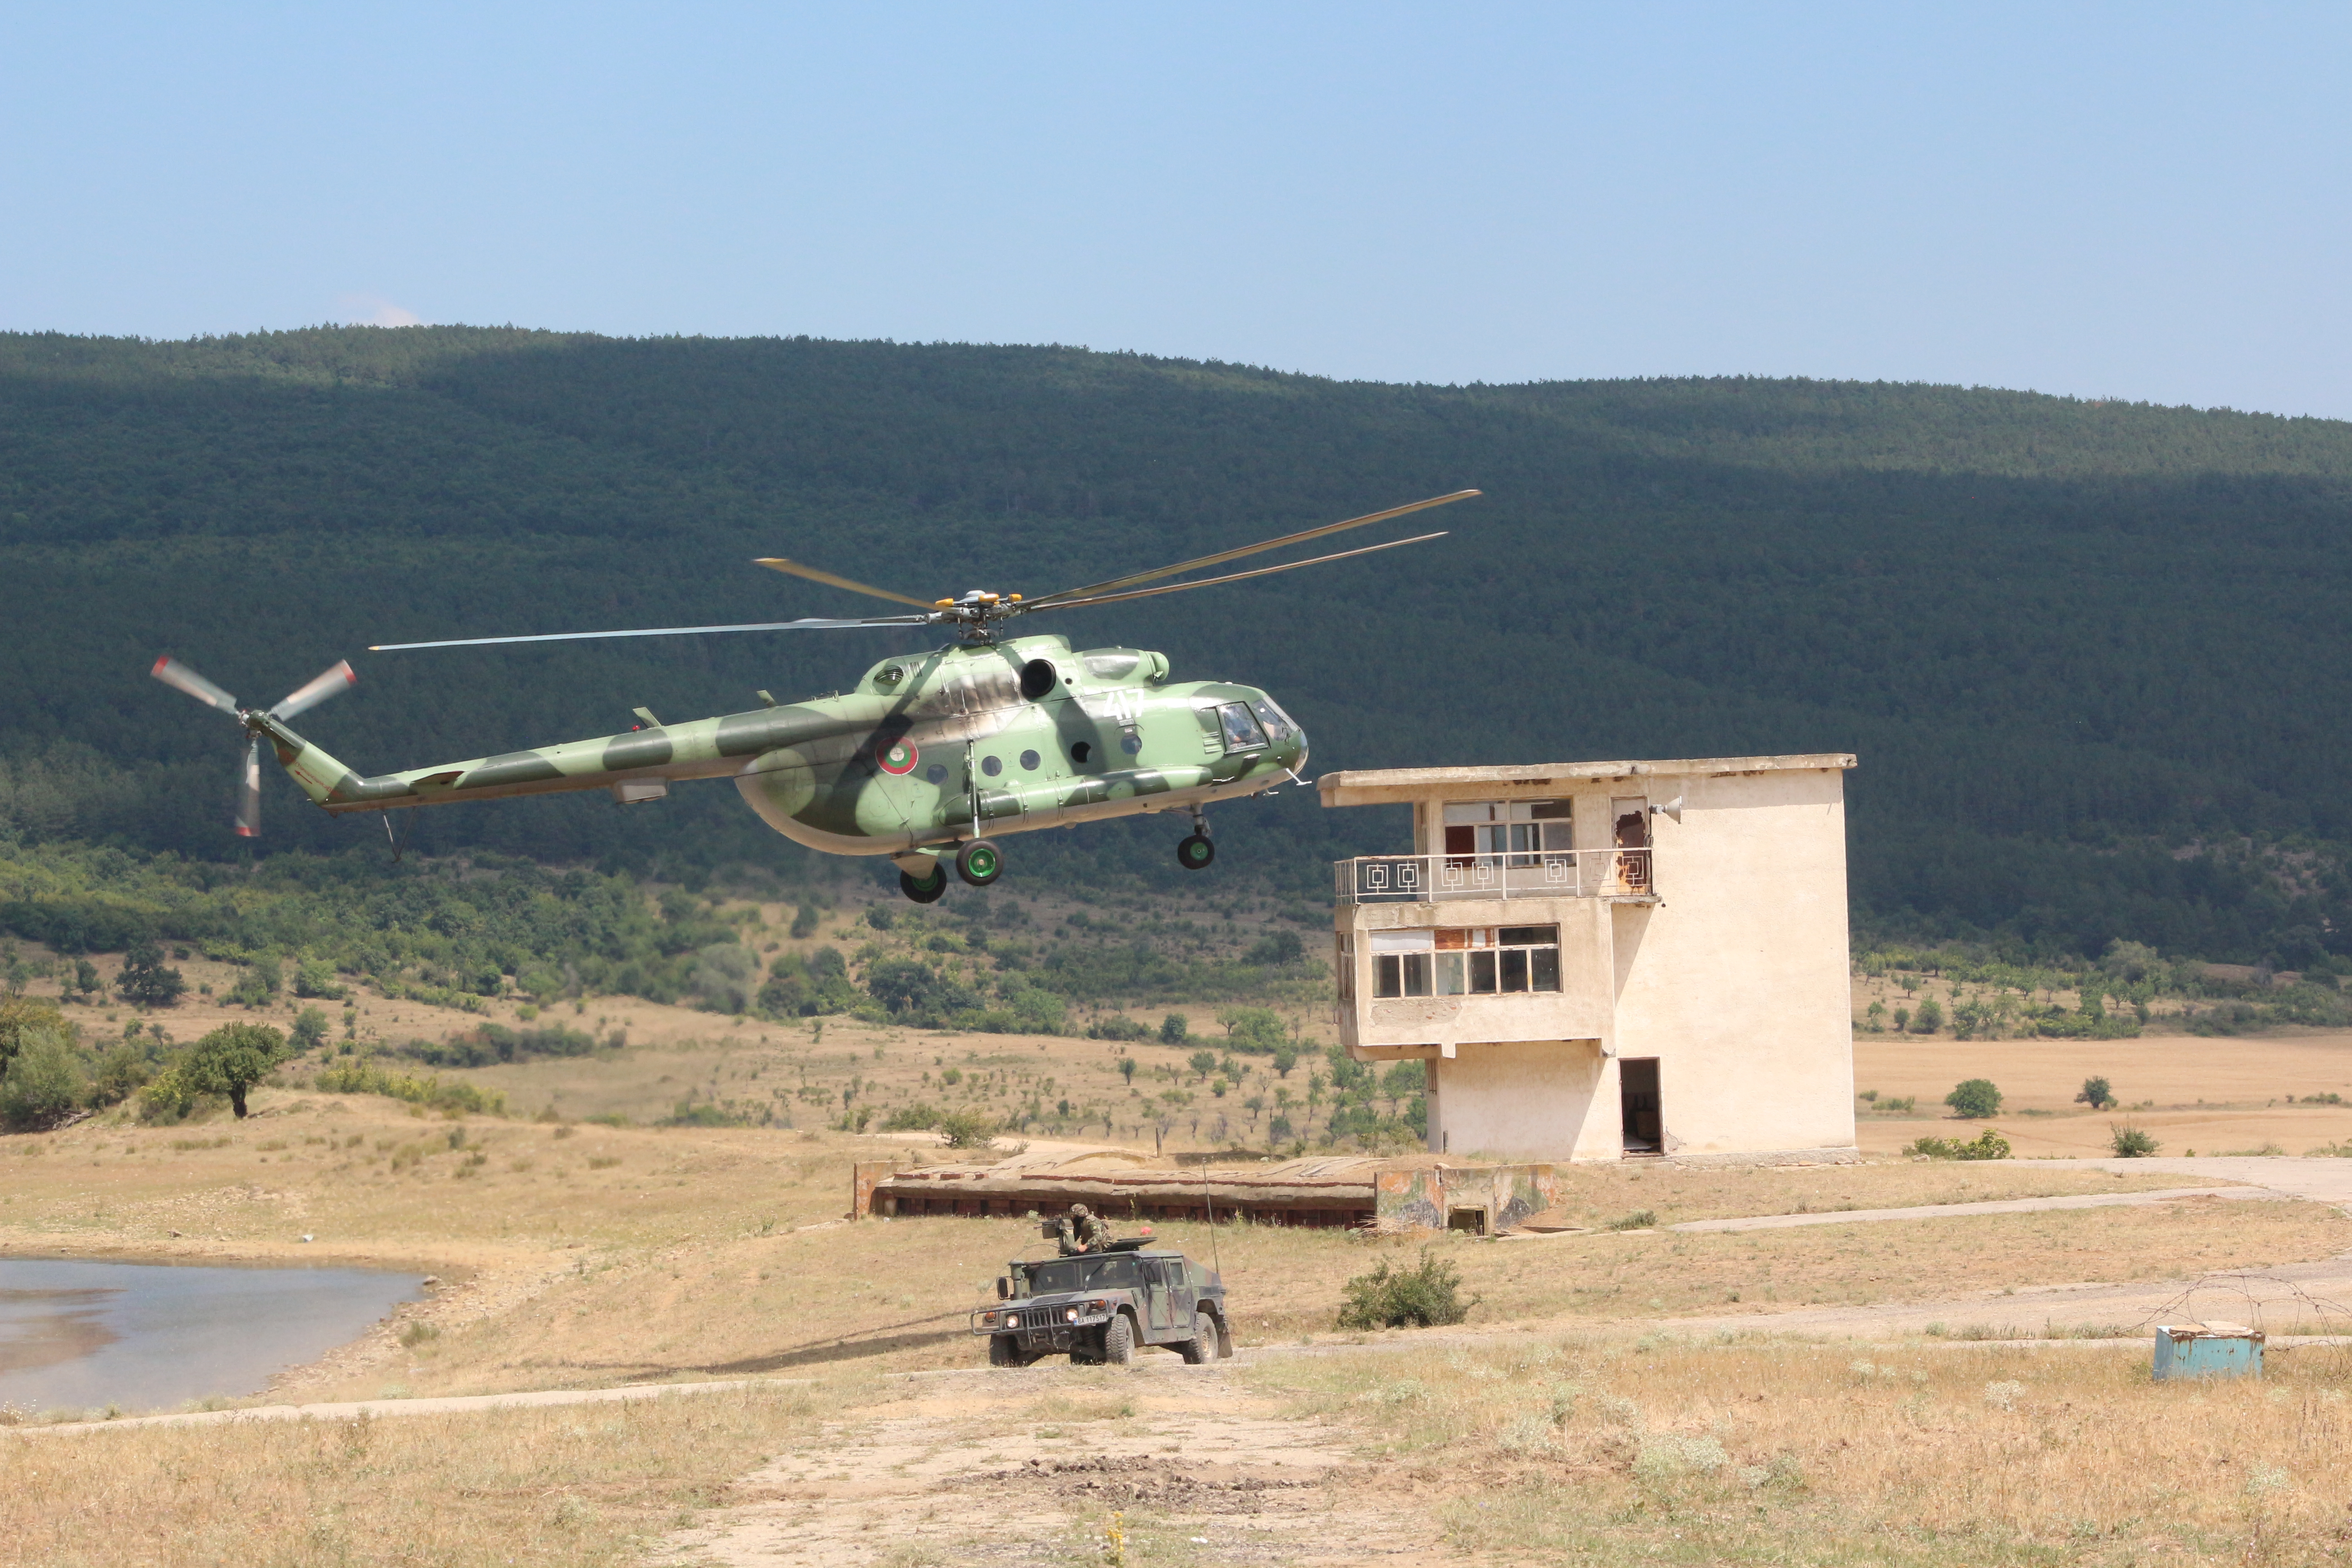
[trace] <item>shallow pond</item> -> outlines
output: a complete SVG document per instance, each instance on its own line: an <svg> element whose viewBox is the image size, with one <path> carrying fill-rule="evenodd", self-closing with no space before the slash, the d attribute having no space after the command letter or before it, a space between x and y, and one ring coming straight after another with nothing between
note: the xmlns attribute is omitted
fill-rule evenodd
<svg viewBox="0 0 2352 1568"><path fill-rule="evenodd" d="M302 1364L356 1337L399 1303L420 1295L421 1276L363 1269L187 1266L0 1258L0 1405L32 1410L115 1406L127 1411L165 1408L214 1395L240 1396L261 1392L273 1373Z"/></svg>

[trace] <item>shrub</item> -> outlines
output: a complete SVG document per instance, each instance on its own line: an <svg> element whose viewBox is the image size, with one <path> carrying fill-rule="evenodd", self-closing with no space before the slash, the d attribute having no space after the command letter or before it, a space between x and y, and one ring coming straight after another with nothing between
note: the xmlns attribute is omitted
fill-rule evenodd
<svg viewBox="0 0 2352 1568"><path fill-rule="evenodd" d="M1087 1038L1118 1041L1139 1041L1152 1039L1153 1032L1149 1026L1122 1016L1113 1016L1097 1019L1089 1025L1087 1033Z"/></svg>
<svg viewBox="0 0 2352 1568"><path fill-rule="evenodd" d="M184 1121L196 1109L200 1097L176 1071L167 1069L150 1079L140 1090L140 1116L142 1121L152 1123L171 1123Z"/></svg>
<svg viewBox="0 0 2352 1568"><path fill-rule="evenodd" d="M805 938L814 933L820 922L819 912L814 905L806 902L800 904L790 927L790 935L796 939Z"/></svg>
<svg viewBox="0 0 2352 1568"><path fill-rule="evenodd" d="M433 1076L421 1077L388 1072L373 1061L364 1058L320 1069L314 1085L321 1092L377 1094L436 1110L504 1116L505 1100L502 1092L482 1090L468 1082L445 1082Z"/></svg>
<svg viewBox="0 0 2352 1568"><path fill-rule="evenodd" d="M1160 1037L1162 1043L1171 1045L1183 1045L1191 1038L1188 1016L1181 1014L1171 1013L1164 1016L1160 1031Z"/></svg>
<svg viewBox="0 0 2352 1568"><path fill-rule="evenodd" d="M2082 1089L2074 1099L2075 1103L2086 1104L2095 1110L2103 1110L2116 1103L2109 1080L2102 1076L2095 1076L2084 1080Z"/></svg>
<svg viewBox="0 0 2352 1568"><path fill-rule="evenodd" d="M933 1125L947 1147L961 1149L987 1147L1000 1130L995 1120L977 1109L964 1109L940 1113Z"/></svg>
<svg viewBox="0 0 2352 1568"><path fill-rule="evenodd" d="M2010 1142L1999 1135L1996 1130L1986 1128L1971 1142L1922 1137L1905 1149L1906 1153L1933 1158L1974 1161L2007 1159L2012 1151Z"/></svg>
<svg viewBox="0 0 2352 1568"><path fill-rule="evenodd" d="M1930 995L1922 999L1916 1010L1913 1015L1909 1026L1911 1032L1925 1035L1936 1034L1943 1024L1944 1018L1941 1005L1934 996Z"/></svg>
<svg viewBox="0 0 2352 1568"><path fill-rule="evenodd" d="M1381 1258L1371 1271L1345 1282L1347 1300L1337 1318L1338 1328L1349 1329L1446 1325L1462 1322L1482 1298L1460 1299L1460 1273L1451 1261L1435 1257L1430 1247L1423 1247L1419 1266L1410 1269L1392 1268L1389 1259Z"/></svg>
<svg viewBox="0 0 2352 1568"><path fill-rule="evenodd" d="M2150 1157L2158 1152L2160 1144L2149 1134L2133 1123L2110 1125L2110 1146L2115 1156L2121 1158Z"/></svg>
<svg viewBox="0 0 2352 1568"><path fill-rule="evenodd" d="M881 1131L893 1132L932 1130L940 1123L940 1112L927 1103L919 1101L892 1111L882 1123Z"/></svg>
<svg viewBox="0 0 2352 1568"><path fill-rule="evenodd" d="M290 1033L289 1048L296 1053L306 1052L325 1042L329 1032L328 1021L322 1012L315 1007L304 1007L295 1020Z"/></svg>
<svg viewBox="0 0 2352 1568"><path fill-rule="evenodd" d="M305 959L297 963L293 990L298 998L338 1001L345 999L349 993L339 982L334 965L321 960Z"/></svg>
<svg viewBox="0 0 2352 1568"><path fill-rule="evenodd" d="M1654 1210L1643 1209L1629 1214L1609 1223L1608 1228L1614 1231L1622 1231L1654 1228L1657 1223L1657 1215Z"/></svg>
<svg viewBox="0 0 2352 1568"><path fill-rule="evenodd" d="M1944 1103L1963 1119L1984 1119L1998 1114L2004 1098L1995 1085L1984 1079L1972 1079L1959 1083L1945 1099Z"/></svg>
<svg viewBox="0 0 2352 1568"><path fill-rule="evenodd" d="M36 1026L24 1032L0 1079L0 1126L17 1131L38 1130L57 1124L78 1109L83 1089L82 1070L70 1029L61 1025Z"/></svg>
<svg viewBox="0 0 2352 1568"><path fill-rule="evenodd" d="M1633 1468L1636 1479L1653 1485L1691 1474L1712 1476L1726 1466L1728 1458L1719 1440L1714 1436L1658 1434L1643 1439Z"/></svg>

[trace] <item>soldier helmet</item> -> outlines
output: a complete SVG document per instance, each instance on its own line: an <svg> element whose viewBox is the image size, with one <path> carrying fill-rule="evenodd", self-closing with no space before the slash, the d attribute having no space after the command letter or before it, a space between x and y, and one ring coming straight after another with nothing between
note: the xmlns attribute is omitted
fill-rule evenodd
<svg viewBox="0 0 2352 1568"><path fill-rule="evenodd" d="M1081 1203L1075 1203L1071 1205L1070 1212L1074 1216L1087 1216L1090 1214L1087 1206Z"/></svg>

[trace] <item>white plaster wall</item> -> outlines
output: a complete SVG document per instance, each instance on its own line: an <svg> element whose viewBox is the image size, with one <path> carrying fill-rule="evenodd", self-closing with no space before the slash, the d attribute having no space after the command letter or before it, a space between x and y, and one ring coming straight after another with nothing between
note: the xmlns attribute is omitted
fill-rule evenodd
<svg viewBox="0 0 2352 1568"><path fill-rule="evenodd" d="M1730 1152L1852 1146L1854 1138L1843 776L1833 770L1804 770L1656 782L1682 784L1686 801L1682 823L1654 818L1655 886L1662 903L1612 906L1618 984L1614 1042L1619 1058L1657 1057L1666 1152Z"/></svg>
<svg viewBox="0 0 2352 1568"><path fill-rule="evenodd" d="M1455 1058L1427 1061L1438 1089L1432 1101L1431 1148L1457 1157L1489 1156L1499 1159L1616 1158L1621 1148L1620 1120L1613 1064L1604 1062L1596 1040L1556 1040L1482 1044L1459 1047Z"/></svg>
<svg viewBox="0 0 2352 1568"><path fill-rule="evenodd" d="M1853 1121L1843 773L1835 768L1790 768L1717 775L1662 773L1555 786L1546 794L1574 796L1576 844L1591 857L1607 854L1614 795L1685 800L1682 821L1652 817L1654 902L1562 900L1546 913L1562 925L1564 993L1559 996L1373 1003L1368 932L1394 926L1517 923L1533 920L1531 902L1361 906L1339 910L1339 924L1357 931L1358 1003L1342 1013L1342 1041L1367 1059L1419 1056L1435 1076L1431 1148L1526 1158L1618 1159L1622 1150L1616 1058L1656 1057L1667 1152L1727 1153L1852 1147ZM1415 806L1423 852L1434 805ZM1459 799L1503 794L1456 789Z"/></svg>

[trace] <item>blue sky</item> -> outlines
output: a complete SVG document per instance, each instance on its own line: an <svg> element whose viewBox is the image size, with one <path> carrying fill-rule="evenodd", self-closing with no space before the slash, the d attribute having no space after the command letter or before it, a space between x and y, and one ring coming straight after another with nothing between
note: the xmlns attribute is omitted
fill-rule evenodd
<svg viewBox="0 0 2352 1568"><path fill-rule="evenodd" d="M2352 417L2352 7L1665 5L256 6L13 6L0 20L0 328L175 336L348 320L505 322L594 331L1057 342L1237 361L1344 377L1448 382L1739 373L1948 382Z"/></svg>

